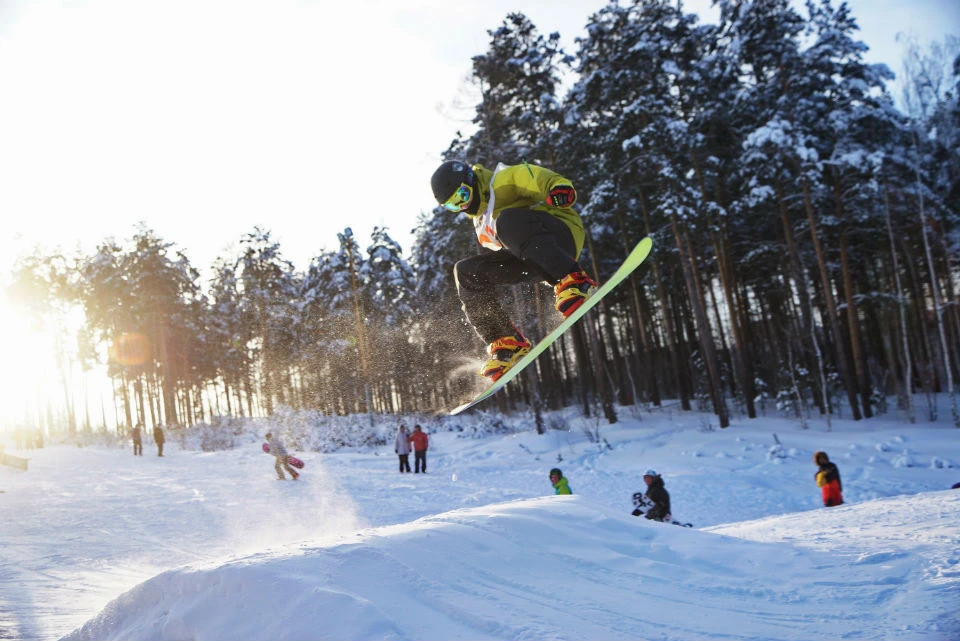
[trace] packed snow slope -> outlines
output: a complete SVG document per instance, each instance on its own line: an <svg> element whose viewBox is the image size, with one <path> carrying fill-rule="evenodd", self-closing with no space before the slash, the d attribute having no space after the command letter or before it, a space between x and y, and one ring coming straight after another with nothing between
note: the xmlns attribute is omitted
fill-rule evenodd
<svg viewBox="0 0 960 641"><path fill-rule="evenodd" d="M278 482L254 432L236 450L200 453L169 444L164 457L133 457L129 449L52 447L31 452L29 472L1 468L0 638L81 640L358 639L873 639L960 640L960 491L947 489L960 480L960 433L945 422L908 425L891 418L802 426L783 419L738 420L727 430L712 429L709 415L623 409L615 426L564 413L550 422L569 428L536 435L524 417L515 421L520 432L490 436L423 423L432 436L427 475L399 475L391 445L326 454L296 452L307 464L300 481ZM632 492L643 490L642 472L651 466L664 476L678 520L694 522L692 529L630 517ZM821 508L811 455L822 448L841 468L846 505ZM575 495L553 497L546 472L561 466Z"/></svg>

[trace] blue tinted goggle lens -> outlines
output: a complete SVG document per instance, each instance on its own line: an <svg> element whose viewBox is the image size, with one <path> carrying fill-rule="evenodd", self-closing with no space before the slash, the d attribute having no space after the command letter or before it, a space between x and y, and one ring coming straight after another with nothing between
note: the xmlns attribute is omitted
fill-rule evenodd
<svg viewBox="0 0 960 641"><path fill-rule="evenodd" d="M472 188L465 183L462 183L450 198L443 205L446 209L452 212L458 212L462 211L468 206L472 196Z"/></svg>

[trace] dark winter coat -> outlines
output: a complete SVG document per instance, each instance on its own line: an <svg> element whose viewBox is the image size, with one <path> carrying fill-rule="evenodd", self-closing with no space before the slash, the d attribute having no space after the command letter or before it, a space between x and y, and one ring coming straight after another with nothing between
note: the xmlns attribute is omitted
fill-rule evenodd
<svg viewBox="0 0 960 641"><path fill-rule="evenodd" d="M842 485L838 468L834 463L828 461L819 465L818 470L815 476L817 484L821 489L823 502L826 507L841 505L843 503L842 494Z"/></svg>
<svg viewBox="0 0 960 641"><path fill-rule="evenodd" d="M155 443L160 444L165 443L165 438L164 433L161 427L158 426L154 428L153 433Z"/></svg>
<svg viewBox="0 0 960 641"><path fill-rule="evenodd" d="M646 514L646 518L659 521L669 520L671 515L670 497L668 492L666 491L662 477L656 476L646 490L645 496L653 502L654 506L649 509Z"/></svg>

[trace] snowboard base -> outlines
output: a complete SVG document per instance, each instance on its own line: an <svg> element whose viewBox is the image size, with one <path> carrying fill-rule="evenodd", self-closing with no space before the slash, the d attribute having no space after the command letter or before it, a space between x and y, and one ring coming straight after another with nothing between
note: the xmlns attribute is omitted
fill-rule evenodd
<svg viewBox="0 0 960 641"><path fill-rule="evenodd" d="M519 361L488 388L471 401L465 403L450 411L450 415L456 415L480 403L504 387L548 348L565 332L633 272L648 257L652 248L652 239L646 237L637 244L614 274L601 286L587 298L585 302L537 344Z"/></svg>

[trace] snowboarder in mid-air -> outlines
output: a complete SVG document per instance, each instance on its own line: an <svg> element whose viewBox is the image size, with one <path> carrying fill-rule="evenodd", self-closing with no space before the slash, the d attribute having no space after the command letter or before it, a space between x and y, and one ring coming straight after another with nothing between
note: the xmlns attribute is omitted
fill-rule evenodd
<svg viewBox="0 0 960 641"><path fill-rule="evenodd" d="M471 166L461 161L451 160L443 163L432 176L431 183L434 195L442 207L453 213L463 213L472 219L482 250L481 254L457 262L454 271L457 289L466 317L484 342L491 357L482 367L480 374L495 381L530 351L531 344L511 321L494 294L496 286L533 281L545 281L554 287L556 309L566 318L587 299L590 286L597 286L578 263L584 240L583 222L573 207L578 196L570 180L548 169L527 163L511 166L499 165L492 171L478 164Z"/></svg>

